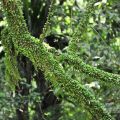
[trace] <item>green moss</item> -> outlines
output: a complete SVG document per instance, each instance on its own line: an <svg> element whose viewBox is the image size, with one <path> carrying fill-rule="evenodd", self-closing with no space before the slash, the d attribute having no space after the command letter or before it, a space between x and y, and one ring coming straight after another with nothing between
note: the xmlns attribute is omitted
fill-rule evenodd
<svg viewBox="0 0 120 120"><path fill-rule="evenodd" d="M43 29L43 33L40 35L40 39L42 42L47 35L48 29L49 29L50 21L50 20L53 15L54 10L54 6L55 0L51 0L51 4L49 10L49 12L46 23L45 24Z"/></svg>
<svg viewBox="0 0 120 120"><path fill-rule="evenodd" d="M100 102L96 100L93 94L88 91L84 86L79 83L79 81L69 78L69 76L66 76L65 72L61 66L60 67L59 62L54 59L52 54L48 53L44 47L43 45L38 43L36 38L30 36L30 35L20 35L16 37L20 39L15 39L14 44L17 50L23 54L31 60L36 68L42 69L44 72L46 77L50 79L53 85L57 84L56 83L60 85L64 91L70 94L70 96L76 100L76 102L80 103L82 99L82 101L84 104L87 110L91 112L91 113L96 115L97 118L103 118L104 120L108 120L112 119L110 115L109 115L105 109L102 104L98 103ZM19 37L21 36L21 38Z"/></svg>
<svg viewBox="0 0 120 120"><path fill-rule="evenodd" d="M84 33L87 27L87 25L89 22L89 18L93 13L95 8L94 7L94 3L97 1L95 0L89 0L87 4L85 12L83 13L80 20L78 25L75 30L72 36L72 38L69 45L69 52L71 52L71 51L75 53L78 49L78 43L80 42L82 34Z"/></svg>
<svg viewBox="0 0 120 120"><path fill-rule="evenodd" d="M23 33L22 32L26 33L27 32L28 34L28 28L27 30L26 24L24 18L22 14L23 14L22 11L22 4L20 0L2 0L2 2L4 10L7 20L9 26L11 30L12 31L16 31L16 36L18 32L19 33Z"/></svg>
<svg viewBox="0 0 120 120"><path fill-rule="evenodd" d="M100 80L107 84L108 85L120 86L120 75L109 73L104 71L91 66L85 63L79 58L73 55L72 55L65 54L61 56L61 57L62 62L63 60L67 60L67 61L69 64L74 66L74 68L75 68L81 72L89 76L98 80Z"/></svg>
<svg viewBox="0 0 120 120"><path fill-rule="evenodd" d="M97 100L96 101L95 95L88 90L84 85L81 85L79 81L72 79L67 75L66 74L63 68L50 52L49 53L43 45L41 41L40 43L39 40L31 36L28 31L22 13L21 5L19 0L1 0L5 2L3 4L6 12L6 16L8 21L9 29L7 34L3 32L3 45L5 46L6 50L7 59L6 60L8 63L5 65L8 66L7 71L9 75L10 72L10 76L12 75L16 79L19 75L15 76L14 73L16 69L17 72L16 51L14 55L13 55L11 50L11 41L13 42L15 49L15 50L29 58L33 63L36 69L41 69L44 73L46 78L50 78L49 79L55 87L56 83L66 92L69 93L70 97L74 99L74 101L78 103L79 104L83 103L85 107L91 114L95 115L96 119L101 120L112 120L112 118L106 110L104 106ZM108 75L109 77L104 78L103 74L106 75L103 71L99 70L98 69L96 73L94 71L92 74L92 70L95 70L97 69L85 64L80 60L77 61L71 58L71 55L70 57L70 61L73 65L74 62L74 67L81 70L88 75L92 76L94 72L96 79L98 77L109 82L108 78L112 76L114 75L107 73L107 77ZM81 66L79 67L75 66L78 62ZM86 19L87 17L88 11L85 16ZM74 40L72 44L72 41L70 45L74 44ZM68 57L64 56L69 59L69 55ZM75 39L76 42L78 40L76 39ZM12 58L11 55L12 55L14 56Z"/></svg>
<svg viewBox="0 0 120 120"><path fill-rule="evenodd" d="M20 81L20 77L18 69L17 60L17 52L14 50L13 49L12 37L8 35L8 29L5 28L2 32L2 36L1 38L3 46L4 44L5 52L5 59L6 73L5 71L6 80L8 80L8 84L10 88L14 89L18 82L19 79Z"/></svg>

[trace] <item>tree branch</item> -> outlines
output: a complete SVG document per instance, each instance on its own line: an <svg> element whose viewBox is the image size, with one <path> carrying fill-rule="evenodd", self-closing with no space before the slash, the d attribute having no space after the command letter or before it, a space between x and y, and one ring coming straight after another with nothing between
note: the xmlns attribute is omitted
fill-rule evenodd
<svg viewBox="0 0 120 120"><path fill-rule="evenodd" d="M68 61L66 62L74 66L74 68L75 68L81 72L89 76L98 80L100 80L104 82L106 82L104 83L111 85L109 84L116 86L120 86L120 75L109 73L102 70L96 68L87 64L84 62L79 58L75 56L67 54L63 54L60 56L60 60L63 61Z"/></svg>
<svg viewBox="0 0 120 120"><path fill-rule="evenodd" d="M61 85L61 89L66 92L69 93L70 97L76 102L80 104L82 102L87 110L91 113L95 115L97 119L101 119L102 118L104 120L112 120L112 118L101 103L98 101L96 99L93 93L92 93L86 88L82 85L81 85L79 81L71 79L70 77L66 75L64 70L63 70L62 66L60 66L58 61L57 61L53 58L52 54L48 53L44 47L43 46L43 45L36 42L37 39L26 34L26 35L19 34L17 41L14 41L14 44L17 50L21 53L27 57L32 61L34 66L38 69L42 69L44 71L45 77L52 81L51 82L55 87L57 83L60 87ZM10 32L9 31L9 35L14 37L15 39L15 35Z"/></svg>
<svg viewBox="0 0 120 120"><path fill-rule="evenodd" d="M78 49L78 43L79 45L81 35L85 32L86 29L89 22L89 17L93 14L94 10L94 2L95 4L96 0L89 0L87 4L86 9L86 10L82 12L84 12L81 16L79 23L74 32L72 36L72 38L69 45L69 51L72 52L76 52Z"/></svg>
<svg viewBox="0 0 120 120"><path fill-rule="evenodd" d="M74 100L80 104L81 102L84 103L86 109L96 116L96 119L103 120L112 120L112 118L101 103L98 101L96 99L93 93L92 93L86 88L82 85L81 85L79 81L71 79L70 77L66 75L64 70L57 60L54 59L53 55L48 52L44 47L42 43L39 42L39 39L37 39L31 36L28 32L22 13L21 4L19 4L20 2L20 0L2 0L3 2L5 12L6 10L6 15L10 29L8 35L8 36L12 37L12 40L17 51L21 53L30 59L33 63L36 69L42 69L44 72L46 78L50 79L53 85L54 85L58 84L65 92L69 93L69 94ZM2 34L5 39L5 34Z"/></svg>

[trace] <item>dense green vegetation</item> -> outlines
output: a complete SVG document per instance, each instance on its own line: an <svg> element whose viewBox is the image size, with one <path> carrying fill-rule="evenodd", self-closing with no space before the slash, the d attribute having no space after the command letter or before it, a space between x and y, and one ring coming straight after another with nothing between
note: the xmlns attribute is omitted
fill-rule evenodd
<svg viewBox="0 0 120 120"><path fill-rule="evenodd" d="M83 1L77 0L5 0L1 0L0 5L1 9L0 14L1 39L0 56L0 108L2 108L0 112L0 119L3 120L109 120L120 119L120 66L120 5L119 0L100 0L102 1L88 0Z"/></svg>

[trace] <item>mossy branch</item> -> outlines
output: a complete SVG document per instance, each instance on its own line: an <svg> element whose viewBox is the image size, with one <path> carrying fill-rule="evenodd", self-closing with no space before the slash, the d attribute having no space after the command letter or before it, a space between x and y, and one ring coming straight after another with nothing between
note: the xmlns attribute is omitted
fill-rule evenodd
<svg viewBox="0 0 120 120"><path fill-rule="evenodd" d="M47 18L47 20L44 26L42 34L40 36L40 40L43 41L44 41L45 38L47 34L47 32L49 28L50 24L50 20L53 15L54 10L54 6L55 0L51 0L51 4L49 8L49 12Z"/></svg>
<svg viewBox="0 0 120 120"><path fill-rule="evenodd" d="M74 66L74 68L87 75L95 79L102 81L107 84L109 85L120 86L120 75L109 73L102 70L96 68L87 64L82 60L76 56L67 54L63 54L60 56L60 60L63 61L67 61L68 64L69 62L69 64Z"/></svg>
<svg viewBox="0 0 120 120"><path fill-rule="evenodd" d="M5 15L7 19L8 24L11 30L12 31L16 31L16 33L23 33L23 32L27 34L28 33L28 29L26 24L24 18L22 10L22 2L19 0L2 0L3 7L5 14Z"/></svg>
<svg viewBox="0 0 120 120"><path fill-rule="evenodd" d="M14 48L12 41L12 36L8 35L9 33L8 28L4 28L4 30L2 32L1 40L4 47L5 53L5 67L6 65L5 76L6 80L8 80L8 87L9 87L14 90L15 90L15 86L18 85L18 80L19 80L21 79L18 68L17 59L17 52Z"/></svg>
<svg viewBox="0 0 120 120"><path fill-rule="evenodd" d="M69 51L72 52L70 51L75 52L78 50L78 45L81 39L82 38L80 38L85 31L89 22L89 18L93 13L95 8L94 7L94 3L97 1L95 0L89 0L87 4L86 8L83 14L82 14L78 25L73 33L69 46Z"/></svg>
<svg viewBox="0 0 120 120"><path fill-rule="evenodd" d="M35 67L44 71L45 77L51 80L52 84L54 85L58 84L65 92L69 93L69 94L76 102L80 104L81 102L83 103L85 107L88 111L96 116L96 119L108 120L112 120L112 118L101 103L97 100L96 99L93 93L90 92L85 86L81 85L79 81L71 79L70 77L66 75L64 70L60 64L59 63L59 62L54 59L52 54L48 53L44 47L43 46L43 45L36 42L37 39L26 34L20 34L19 36L15 37L15 34L11 34L9 35L14 35L12 36L18 40L14 40L14 44L17 50L24 55L30 59Z"/></svg>
<svg viewBox="0 0 120 120"><path fill-rule="evenodd" d="M69 95L73 98L79 103L82 101L82 103L84 103L86 109L96 116L96 119L103 120L112 120L112 118L101 103L98 101L96 99L93 93L90 92L87 88L80 84L80 82L76 80L71 79L70 77L66 75L64 70L57 60L54 59L53 55L48 52L44 47L42 43L39 42L39 39L37 39L31 36L28 31L26 26L25 21L22 14L21 4L19 0L2 0L3 2L5 12L6 10L6 15L10 29L8 36L10 36L12 37L12 41L17 51L21 53L27 57L32 61L35 68L42 69L40 70L44 71L46 77L50 79L53 85L57 84L55 83L59 84L64 91L69 93Z"/></svg>

